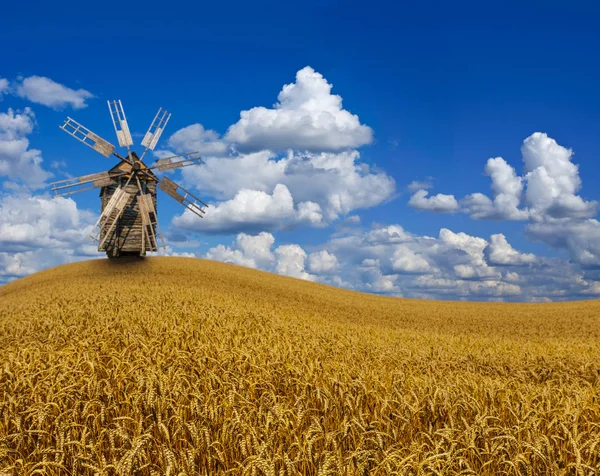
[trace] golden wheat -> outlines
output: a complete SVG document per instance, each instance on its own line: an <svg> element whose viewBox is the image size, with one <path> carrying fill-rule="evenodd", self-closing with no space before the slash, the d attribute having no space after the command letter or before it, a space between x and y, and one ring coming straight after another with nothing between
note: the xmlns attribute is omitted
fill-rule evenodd
<svg viewBox="0 0 600 476"><path fill-rule="evenodd" d="M0 287L0 473L16 475L292 475L477 474L583 475L600 474L600 301L553 304L495 304L436 302L387 298L357 293L215 262L180 258L151 258L141 262L117 263L101 260L57 267Z"/></svg>

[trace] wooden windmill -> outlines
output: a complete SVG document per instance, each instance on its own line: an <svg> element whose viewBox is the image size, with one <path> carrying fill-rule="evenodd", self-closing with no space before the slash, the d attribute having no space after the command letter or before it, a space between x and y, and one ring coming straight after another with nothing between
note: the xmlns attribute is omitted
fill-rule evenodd
<svg viewBox="0 0 600 476"><path fill-rule="evenodd" d="M200 156L195 152L168 157L159 160L151 167L146 166L143 159L148 150L154 149L171 115L160 107L141 143L145 148L141 157L129 149L133 143L121 101L108 101L108 106L120 147L127 147L127 155L123 157L114 151L114 146L68 116L61 128L69 134L106 157L113 155L121 161L107 171L51 183L56 196L63 196L100 187L101 213L89 237L98 242L98 251L105 251L109 258L129 256L145 256L146 252L158 250L158 238L161 243L164 248L164 241L158 224L156 207L157 195L157 187L166 193L202 219L208 205L166 177L158 178L153 171L163 171L202 163Z"/></svg>

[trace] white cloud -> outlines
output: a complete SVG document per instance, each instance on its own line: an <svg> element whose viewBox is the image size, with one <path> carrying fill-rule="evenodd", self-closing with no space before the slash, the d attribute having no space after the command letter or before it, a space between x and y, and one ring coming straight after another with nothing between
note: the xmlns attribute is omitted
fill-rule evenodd
<svg viewBox="0 0 600 476"><path fill-rule="evenodd" d="M307 224L318 227L323 226L357 209L375 206L391 197L395 189L395 181L383 172L373 173L366 165L358 162L359 153L355 151L338 153L300 154L291 151L284 157L276 161L270 152L262 152L230 158L206 158L206 165L183 169L184 185L212 193L216 197L227 200L210 209L203 221L179 218L174 219L174 225L212 233L269 230L283 229L298 224ZM282 193L277 197L271 195L276 188Z"/></svg>
<svg viewBox="0 0 600 476"><path fill-rule="evenodd" d="M538 297L536 296L528 298L527 300L528 302L539 303L549 303L554 301L550 298L545 296Z"/></svg>
<svg viewBox="0 0 600 476"><path fill-rule="evenodd" d="M311 224L317 224L322 220L318 207L311 203L303 202L299 204L297 210L294 206L294 201L287 187L278 183L274 188L272 194L254 190L242 189L230 200L211 206L208 212L201 221L196 215L187 210L181 215L173 218L173 225L184 229L201 231L207 233L236 233L242 231L265 229L270 230L280 229L303 222Z"/></svg>
<svg viewBox="0 0 600 476"><path fill-rule="evenodd" d="M474 299L481 298L491 298L517 296L523 292L518 285L512 284L497 280L475 281L471 281L442 278L438 278L434 276L427 275L416 278L414 285L417 289L425 289L440 296L445 296L462 297Z"/></svg>
<svg viewBox="0 0 600 476"><path fill-rule="evenodd" d="M69 249L39 249L31 251L13 253L0 252L0 283L5 282L9 282L14 280L37 272L46 269L63 264L86 260L94 259L99 257L97 251L95 256L92 252L96 249L91 250L83 247L79 250Z"/></svg>
<svg viewBox="0 0 600 476"><path fill-rule="evenodd" d="M279 274L311 281L315 280L315 276L305 271L305 263L307 256L306 252L298 245L294 244L280 246L275 250L275 254L277 257L277 262L276 269Z"/></svg>
<svg viewBox="0 0 600 476"><path fill-rule="evenodd" d="M271 152L263 151L229 158L207 157L203 159L205 163L199 166L184 168L182 172L185 183L197 189L210 194L220 200L233 198L241 189L248 189L266 192L272 190L276 184L281 183L285 175L286 160L273 160L275 156ZM176 149L180 152L184 149Z"/></svg>
<svg viewBox="0 0 600 476"><path fill-rule="evenodd" d="M428 261L421 255L416 253L407 245L397 245L394 250L391 260L392 268L393 271L403 273L425 273L430 271L431 267Z"/></svg>
<svg viewBox="0 0 600 476"><path fill-rule="evenodd" d="M206 129L200 124L193 124L176 132L169 140L169 146L179 153L198 149L203 155L204 165L182 169L183 186L211 195L221 202L214 205L202 223L185 214L174 220L173 225L212 233L249 232L286 229L302 223L321 228L357 209L373 207L391 198L395 191L395 181L385 173L371 168L360 160L359 151L347 149L371 142L371 129L359 123L358 118L341 108L341 98L330 94L331 87L323 77L308 67L298 72L296 83L284 86L274 109L256 108L242 112L242 119L231 127L223 140L216 131ZM288 194L276 200L273 195L276 189L287 190ZM364 136L364 141L355 139Z"/></svg>
<svg viewBox="0 0 600 476"><path fill-rule="evenodd" d="M148 252L146 256L164 256L183 257L194 258L197 256L193 253L189 252L176 252L171 246L167 245L164 247L160 247L157 251L153 252Z"/></svg>
<svg viewBox="0 0 600 476"><path fill-rule="evenodd" d="M74 109L79 109L87 107L86 100L95 97L89 91L82 89L74 90L54 81L50 78L38 76L30 76L19 80L15 86L15 91L17 95L35 103L41 104L56 109L62 109L67 106L71 106Z"/></svg>
<svg viewBox="0 0 600 476"><path fill-rule="evenodd" d="M199 152L202 156L206 155L211 156L225 156L228 152L228 146L226 142L219 140L219 134L213 130L205 130L202 124L196 123L179 130L170 137L168 142L169 146L181 153L194 152Z"/></svg>
<svg viewBox="0 0 600 476"><path fill-rule="evenodd" d="M395 283L398 279L398 275L392 274L384 275L380 268L380 263L379 259L364 259L359 269L363 283L363 288L368 291L378 293L391 293L398 294L400 290Z"/></svg>
<svg viewBox="0 0 600 476"><path fill-rule="evenodd" d="M407 232L399 225L388 225L390 226L376 228L370 231L365 238L367 242L376 244L385 243L385 244L392 243L403 243L409 241L413 241L414 239L413 235Z"/></svg>
<svg viewBox="0 0 600 476"><path fill-rule="evenodd" d="M74 200L61 197L53 199L46 196L17 196L5 195L0 198L0 245L4 251L27 251L42 248L68 248L90 244L88 236L95 221L95 215L88 211L78 209Z"/></svg>
<svg viewBox="0 0 600 476"><path fill-rule="evenodd" d="M411 197L408 203L412 207L419 210L426 210L434 212L445 213L455 212L458 208L458 203L453 195L439 194L427 198L428 192L424 189L420 189Z"/></svg>
<svg viewBox="0 0 600 476"><path fill-rule="evenodd" d="M295 83L285 85L278 96L278 102L270 109L260 106L241 112L239 121L230 127L226 135L226 139L236 144L237 149L244 152L264 150L280 151L291 148L300 150L321 151L338 151L349 148L355 148L372 142L373 131L367 126L360 124L358 116L354 115L342 108L342 97L331 94L331 86L322 75L308 66L297 72Z"/></svg>
<svg viewBox="0 0 600 476"><path fill-rule="evenodd" d="M10 109L5 113L0 113L0 175L12 179L19 179L32 188L40 188L44 186L44 182L52 175L40 166L43 161L40 150L30 148L30 143L26 136L32 133L35 123L35 116L31 108L26 108L21 112Z"/></svg>
<svg viewBox="0 0 600 476"><path fill-rule="evenodd" d="M35 124L35 116L33 112L30 108L26 108L22 111L14 111L10 107L6 113L0 113L0 140L7 141L14 140L29 134L32 132Z"/></svg>
<svg viewBox="0 0 600 476"><path fill-rule="evenodd" d="M581 187L578 166L572 162L573 151L560 145L545 133L536 132L524 140L521 149L524 165L524 176L518 176L514 168L501 157L491 158L486 162L485 173L491 178L494 195L493 200L481 193L469 194L459 201L461 211L468 214L474 219L528 220L537 222L563 218L586 218L594 216L598 209L598 203L594 201L586 201L577 194ZM423 187L411 198L409 204L415 208L439 212L454 211L454 195L437 195L441 200L433 200L437 197L425 198L427 194ZM524 187L526 208L520 208Z"/></svg>
<svg viewBox="0 0 600 476"><path fill-rule="evenodd" d="M2 100L2 96L8 92L9 88L9 82L8 80L4 78L0 78L0 100Z"/></svg>
<svg viewBox="0 0 600 476"><path fill-rule="evenodd" d="M596 281L588 283L588 287L582 291L582 294L587 295L593 295L595 296L600 295L600 281Z"/></svg>
<svg viewBox="0 0 600 476"><path fill-rule="evenodd" d="M560 145L545 133L535 132L524 140L521 149L524 164L523 177L518 177L515 171L501 156L488 160L485 170L492 180L492 186L495 195L493 201L481 193L474 193L463 198L460 202L463 211L476 219L529 220L537 222L563 218L587 218L595 215L598 209L598 203L594 201L587 201L576 194L581 188L581 180L578 167L572 161L573 151ZM519 209L524 183L526 209Z"/></svg>
<svg viewBox="0 0 600 476"><path fill-rule="evenodd" d="M309 273L305 270L305 265L307 254L299 245L293 244L278 246L273 253L271 249L275 240L271 233L262 232L254 236L241 233L237 236L235 242L229 247L221 244L210 249L206 254L206 258L253 268L257 268L276 273L311 281L315 280L316 276Z"/></svg>
<svg viewBox="0 0 600 476"><path fill-rule="evenodd" d="M216 247L210 249L206 254L206 258L248 267L260 269L271 270L276 261L275 256L271 250L275 240L272 234L263 232L253 236L243 233L238 234L232 247L227 247L221 244Z"/></svg>
<svg viewBox="0 0 600 476"><path fill-rule="evenodd" d="M88 237L96 218L92 212L78 209L74 201L70 199L60 198L52 199L46 196L20 194L18 195L0 195L0 251L0 281L10 280L64 263L102 257L103 255L97 251L97 247Z"/></svg>
<svg viewBox="0 0 600 476"><path fill-rule="evenodd" d="M332 153L306 154L289 154L286 161L285 176L283 182L289 187L297 201L312 201L319 204L327 221L335 220L341 215L346 215L357 209L372 207L383 202L391 197L395 189L395 181L384 172L372 172L366 164L358 162L360 155L358 151L349 151L336 154Z"/></svg>
<svg viewBox="0 0 600 476"><path fill-rule="evenodd" d="M252 259L245 256L241 250L237 249L232 249L221 244L220 244L215 247L210 249L205 256L208 260L209 259L251 268L258 268Z"/></svg>
<svg viewBox="0 0 600 476"><path fill-rule="evenodd" d="M506 243L507 247L514 252L502 267L497 267L487 260L490 240L442 228L437 238L410 234L396 224L363 232L359 230L348 230L346 235L333 237L323 248L336 255L339 263L339 274L356 289L393 295L401 294L408 297L435 299L489 299L525 300L531 297L549 295L554 289L567 289L565 296L576 297L581 284L573 284L573 277L578 271L563 261L532 261L530 255L519 253ZM522 267L524 261L530 266ZM497 237L493 241L498 244Z"/></svg>
<svg viewBox="0 0 600 476"><path fill-rule="evenodd" d="M598 205L596 201L586 201L576 194L581 189L581 180L579 176L578 166L571 162L573 151L562 146L544 133L536 132L526 139L521 148L524 164L525 178L527 182L526 199L537 219L541 219L545 217L558 218L586 218L596 214Z"/></svg>
<svg viewBox="0 0 600 476"><path fill-rule="evenodd" d="M600 222L595 219L576 220L572 219L560 219L546 222L530 223L526 229L527 236L531 239L544 242L555 248L563 248L568 250L570 257L574 262L586 267L600 267Z"/></svg>
<svg viewBox="0 0 600 476"><path fill-rule="evenodd" d="M490 237L490 242L487 249L488 255L488 260L491 264L498 265L512 265L517 266L536 262L536 256L533 254L528 254L519 252L512 247L508 242L506 238L503 234L495 234Z"/></svg>
<svg viewBox="0 0 600 476"><path fill-rule="evenodd" d="M490 200L487 196L479 193L472 194L464 198L461 202L465 212L469 213L473 219L497 219L516 220L527 219L528 215L527 211L518 209L523 189L523 182L521 177L517 176L515 170L501 157L489 159L486 165L485 170L486 175L490 176L492 180L492 188L494 192L494 201Z"/></svg>
<svg viewBox="0 0 600 476"><path fill-rule="evenodd" d="M433 187L433 179L434 178L430 177L425 180L420 181L416 180L408 184L407 189L410 193L414 193L421 189L427 190Z"/></svg>
<svg viewBox="0 0 600 476"><path fill-rule="evenodd" d="M545 133L535 132L525 139L521 148L524 167L522 176L518 176L513 168L501 157L492 158L487 161L485 172L491 177L494 200L481 193L470 194L459 201L460 209L475 219L527 220L526 233L529 238L543 242L553 247L567 249L573 262L585 267L600 266L600 234L598 222L594 217L598 211L598 201L586 200L580 196L581 182L578 166L572 162L573 151L560 145ZM490 246L497 251L491 257L500 265L502 260L522 261L526 258L519 254L512 254L498 242ZM417 202L417 207L435 209L435 204L427 199L425 190L419 190L408 203L414 206ZM467 270L460 268L460 272L468 274Z"/></svg>
<svg viewBox="0 0 600 476"><path fill-rule="evenodd" d="M452 266L455 274L462 279L499 278L501 273L494 268L489 266L485 259L484 250L488 246L488 242L483 238L471 236L463 232L455 233L448 229L442 228L439 233L438 243L433 247L431 252L433 256L437 257L438 265Z"/></svg>
<svg viewBox="0 0 600 476"><path fill-rule="evenodd" d="M311 253L308 257L308 269L312 272L318 274L330 274L334 272L338 269L339 265L338 261L335 255L325 250L321 250L320 252Z"/></svg>

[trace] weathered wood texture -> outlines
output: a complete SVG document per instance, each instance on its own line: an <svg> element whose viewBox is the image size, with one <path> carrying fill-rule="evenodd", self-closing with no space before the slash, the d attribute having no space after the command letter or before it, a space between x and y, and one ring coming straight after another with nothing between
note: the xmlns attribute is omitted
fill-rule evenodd
<svg viewBox="0 0 600 476"><path fill-rule="evenodd" d="M133 179L126 188L125 191L132 195L125 208L122 215L118 220L116 226L103 244L97 249L100 251L105 251L108 256L113 257L139 253L142 257L147 251L157 251L155 243L150 244L147 237L147 233L143 234L143 226L141 212L140 214L137 198L139 191L137 184ZM117 184L102 187L100 194L101 200L101 209L103 210L118 186ZM152 203L156 212L156 182L151 180L147 181L141 181L142 187L145 193L149 193L152 197ZM101 243L107 231L102 229L100 236ZM117 212L115 210L112 215L107 221L111 222L114 218ZM156 234L156 225L152 225L155 236ZM145 240L145 245L141 244L143 235ZM121 179L124 185L127 179Z"/></svg>

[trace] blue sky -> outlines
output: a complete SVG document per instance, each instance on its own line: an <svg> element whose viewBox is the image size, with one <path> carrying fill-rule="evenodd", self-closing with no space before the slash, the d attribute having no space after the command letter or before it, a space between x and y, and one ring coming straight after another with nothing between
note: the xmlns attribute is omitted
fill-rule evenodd
<svg viewBox="0 0 600 476"><path fill-rule="evenodd" d="M9 5L0 35L2 60L0 68L0 176L0 280L6 281L64 262L101 257L85 233L98 216L99 202L96 191L73 195L72 200L51 200L49 181L106 170L113 164L57 129L67 114L116 144L105 100L122 99L133 134L144 134L159 105L173 114L156 154L200 148L208 164L201 170L177 172L173 178L212 205L205 220L194 221L170 198L159 195L160 223L169 243L168 253L217 259L358 290L407 297L486 300L551 300L593 298L600 295L600 225L597 220L600 173L599 31L595 22L600 8L591 3L505 2L492 7L473 2L367 2L359 4L323 0L302 2L232 2L208 5L173 2L149 8L147 3L102 3L101 12L83 4L39 5L31 16L31 7Z"/></svg>

